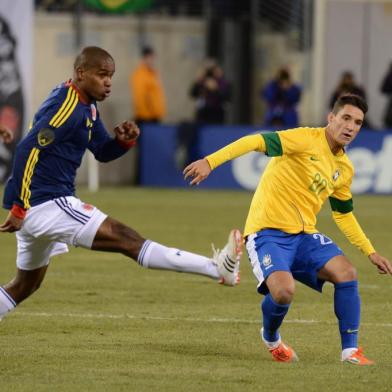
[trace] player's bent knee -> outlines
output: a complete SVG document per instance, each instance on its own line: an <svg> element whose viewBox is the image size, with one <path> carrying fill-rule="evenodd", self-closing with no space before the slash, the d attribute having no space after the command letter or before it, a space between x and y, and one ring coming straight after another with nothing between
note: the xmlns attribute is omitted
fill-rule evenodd
<svg viewBox="0 0 392 392"><path fill-rule="evenodd" d="M352 265L350 265L341 272L340 273L338 278L340 282L347 282L355 280L358 278L357 271Z"/></svg>
<svg viewBox="0 0 392 392"><path fill-rule="evenodd" d="M270 291L273 298L276 303L281 304L289 304L292 302L294 295L295 289L294 285L291 285L283 287L275 288L274 289Z"/></svg>
<svg viewBox="0 0 392 392"><path fill-rule="evenodd" d="M108 251L115 251L120 252L136 260L138 254L145 240L134 230L120 222L112 218L108 217L99 229L93 242L92 247L93 250Z"/></svg>
<svg viewBox="0 0 392 392"><path fill-rule="evenodd" d="M134 230L129 227L118 222L114 227L114 232L118 240L119 245L121 250L133 256L138 254L141 248L141 247L145 240Z"/></svg>

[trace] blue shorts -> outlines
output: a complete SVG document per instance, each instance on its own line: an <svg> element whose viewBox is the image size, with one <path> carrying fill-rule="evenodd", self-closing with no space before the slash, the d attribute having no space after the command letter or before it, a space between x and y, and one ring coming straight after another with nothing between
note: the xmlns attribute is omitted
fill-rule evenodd
<svg viewBox="0 0 392 392"><path fill-rule="evenodd" d="M270 274L275 271L286 271L291 273L295 279L312 288L318 291L322 292L322 287L325 282L317 277L318 272L329 260L338 255L343 255L342 250L328 237L320 233L309 234L305 233L291 234L275 229L265 229L247 237L246 247L253 271L258 281L258 292L262 294L268 293L268 289L265 283L265 281Z"/></svg>

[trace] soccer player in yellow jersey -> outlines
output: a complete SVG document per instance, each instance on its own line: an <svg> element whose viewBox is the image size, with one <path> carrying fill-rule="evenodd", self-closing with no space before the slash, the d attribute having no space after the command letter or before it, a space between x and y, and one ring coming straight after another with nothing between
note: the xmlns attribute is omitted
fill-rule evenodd
<svg viewBox="0 0 392 392"><path fill-rule="evenodd" d="M365 357L358 345L358 333L360 322L360 302L356 270L344 254L330 238L316 230L316 217L324 202L329 198L335 222L351 243L357 246L377 268L380 274L392 274L392 267L389 260L378 254L362 230L353 213L353 205L350 187L354 172L353 167L344 149L358 134L367 111L367 103L357 95L344 95L337 100L328 118L328 126L321 128L299 128L282 131L246 136L210 155L187 166L184 170L185 178L192 178L191 185L200 184L217 166L253 150L265 153L272 158L263 174L253 198L246 222L244 234L248 255L258 282L258 291L266 296L262 300L263 326L261 336L275 360L281 362L292 362L298 359L293 349L282 342L279 329L292 301L297 280L320 292L325 281L333 283L335 288L334 306L339 325L342 347L341 361L359 365L370 365L374 363Z"/></svg>

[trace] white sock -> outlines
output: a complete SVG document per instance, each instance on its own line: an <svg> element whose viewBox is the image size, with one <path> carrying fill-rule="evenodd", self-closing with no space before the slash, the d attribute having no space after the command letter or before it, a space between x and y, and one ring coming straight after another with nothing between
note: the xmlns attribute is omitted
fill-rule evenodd
<svg viewBox="0 0 392 392"><path fill-rule="evenodd" d="M355 347L353 348L347 348L343 350L342 349L341 360L343 361L349 357L355 352L359 349Z"/></svg>
<svg viewBox="0 0 392 392"><path fill-rule="evenodd" d="M280 334L278 340L274 342L270 342L266 340L265 339L263 335L263 328L261 328L260 333L263 342L264 342L268 349L273 349L279 346L281 342L281 339Z"/></svg>
<svg viewBox="0 0 392 392"><path fill-rule="evenodd" d="M219 279L219 274L217 268L213 260L203 256L188 252L174 248L170 248L149 240L146 240L143 245L137 260L139 264L146 268L159 269L163 269L175 271L199 274L208 276L214 279Z"/></svg>
<svg viewBox="0 0 392 392"><path fill-rule="evenodd" d="M16 303L15 302L9 294L1 287L0 288L0 321L4 315L12 310L16 307Z"/></svg>

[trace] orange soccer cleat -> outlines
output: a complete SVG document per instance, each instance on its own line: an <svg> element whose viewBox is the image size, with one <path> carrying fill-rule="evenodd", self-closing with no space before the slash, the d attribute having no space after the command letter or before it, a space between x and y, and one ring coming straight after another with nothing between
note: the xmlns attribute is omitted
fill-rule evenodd
<svg viewBox="0 0 392 392"><path fill-rule="evenodd" d="M375 362L368 359L364 356L363 351L361 347L359 347L359 348L346 358L341 361L344 362L356 365L363 366L369 365L373 365L376 363Z"/></svg>
<svg viewBox="0 0 392 392"><path fill-rule="evenodd" d="M298 361L298 357L294 350L289 346L285 344L281 341L280 343L277 347L273 348L269 348L269 350L273 357L273 360L279 362L285 362L287 363L292 362L296 362Z"/></svg>

